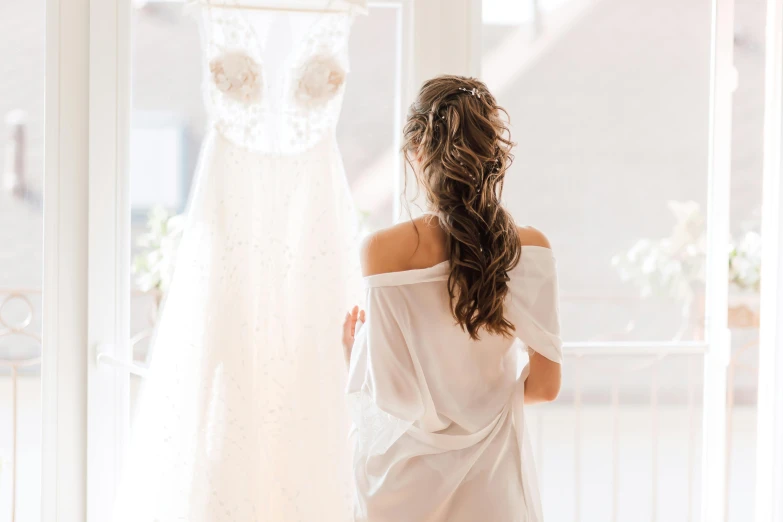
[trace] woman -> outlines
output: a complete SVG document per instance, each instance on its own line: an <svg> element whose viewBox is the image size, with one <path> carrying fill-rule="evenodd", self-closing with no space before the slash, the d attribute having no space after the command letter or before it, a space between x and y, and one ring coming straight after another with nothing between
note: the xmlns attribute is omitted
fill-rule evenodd
<svg viewBox="0 0 783 522"><path fill-rule="evenodd" d="M405 154L430 209L423 217L375 233L363 245L362 262L367 295L366 312L356 308L345 317L343 344L350 364L347 390L355 405L354 476L356 491L355 520L374 522L536 522L542 520L531 452L524 427L523 404L555 400L560 387L562 353L559 332L555 262L546 236L531 227L517 227L500 202L503 179L512 159L508 125L500 116L506 114L480 80L446 75L426 82L411 109L405 129Z"/></svg>

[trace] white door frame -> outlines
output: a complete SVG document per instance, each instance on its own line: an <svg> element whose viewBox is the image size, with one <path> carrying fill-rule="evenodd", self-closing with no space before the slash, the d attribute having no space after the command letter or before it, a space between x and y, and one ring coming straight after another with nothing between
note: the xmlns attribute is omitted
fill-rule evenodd
<svg viewBox="0 0 783 522"><path fill-rule="evenodd" d="M84 522L86 514L87 408L87 291L88 191L89 7L88 0L46 0L46 32L44 254L42 358L42 450L41 521L46 522Z"/></svg>
<svg viewBox="0 0 783 522"><path fill-rule="evenodd" d="M782 154L783 137L783 0L768 0L767 7L764 155L762 219L761 308L757 417L755 522L783 522L783 392L783 251L783 208Z"/></svg>
<svg viewBox="0 0 783 522"><path fill-rule="evenodd" d="M705 329L708 346L704 359L701 483L701 522L725 522L726 468L726 383L730 351L730 333L728 327L728 265L727 258L730 225L729 218L732 132L732 95L736 86L736 71L733 64L734 30L734 0L713 0L711 41L709 114L707 244L705 312Z"/></svg>
<svg viewBox="0 0 783 522"><path fill-rule="evenodd" d="M98 352L120 361L129 363L133 360L130 345L130 190L128 162L129 156L131 69L130 0L103 0L90 2L89 39L90 43L89 158L89 274L88 383L87 522L105 522L110 520L122 464L122 458L129 434L130 408L130 384L128 372L106 365L97 365Z"/></svg>

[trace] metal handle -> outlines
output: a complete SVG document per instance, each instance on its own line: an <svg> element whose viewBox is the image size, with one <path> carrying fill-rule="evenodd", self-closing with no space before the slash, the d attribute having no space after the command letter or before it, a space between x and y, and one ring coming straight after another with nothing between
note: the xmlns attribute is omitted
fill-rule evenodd
<svg viewBox="0 0 783 522"><path fill-rule="evenodd" d="M119 359L108 353L107 352L114 346L109 344L102 344L98 346L96 362L99 366L102 365L110 366L127 371L132 374L143 378L148 375L148 368L126 361Z"/></svg>

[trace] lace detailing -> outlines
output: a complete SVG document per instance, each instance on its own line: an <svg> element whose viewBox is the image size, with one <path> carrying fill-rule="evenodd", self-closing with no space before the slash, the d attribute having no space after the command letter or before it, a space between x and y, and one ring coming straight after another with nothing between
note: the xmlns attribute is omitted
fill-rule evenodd
<svg viewBox="0 0 783 522"><path fill-rule="evenodd" d="M209 65L205 80L207 103L214 125L225 137L236 144L262 153L286 155L299 153L309 149L335 131L340 111L348 67L347 44L353 17L351 13L334 13L311 16L287 13L247 12L241 9L204 8L204 46ZM273 29L290 36L294 42L281 42L261 39L259 35L271 33Z"/></svg>
<svg viewBox="0 0 783 522"><path fill-rule="evenodd" d="M323 18L311 30L305 40L299 54L293 61L296 65L285 90L289 95L286 122L283 126L284 146L299 150L313 147L326 133L335 131L342 103L342 96L344 92L344 82L348 69L347 43L353 17L344 15L330 15Z"/></svg>

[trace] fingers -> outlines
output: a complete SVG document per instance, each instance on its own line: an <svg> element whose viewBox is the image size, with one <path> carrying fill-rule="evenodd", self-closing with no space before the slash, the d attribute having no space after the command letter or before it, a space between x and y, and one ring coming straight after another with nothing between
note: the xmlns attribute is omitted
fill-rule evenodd
<svg viewBox="0 0 783 522"><path fill-rule="evenodd" d="M342 342L344 349L344 355L346 364L350 364L350 359L356 332L357 322L364 323L366 316L365 311L360 309L358 306L354 306L351 310L347 312L344 319L342 337Z"/></svg>
<svg viewBox="0 0 783 522"><path fill-rule="evenodd" d="M355 334L355 328L359 315L359 308L358 306L354 306L350 313L351 327L351 336L353 337Z"/></svg>
<svg viewBox="0 0 783 522"><path fill-rule="evenodd" d="M355 306L345 314L343 328L343 344L347 346L352 346L356 331L357 322L361 321L363 324L365 321L366 315L364 310L360 310L359 306Z"/></svg>
<svg viewBox="0 0 783 522"><path fill-rule="evenodd" d="M343 337L342 341L344 346L351 346L353 341L353 333L354 323L351 316L350 312L346 313L346 314L343 326Z"/></svg>

